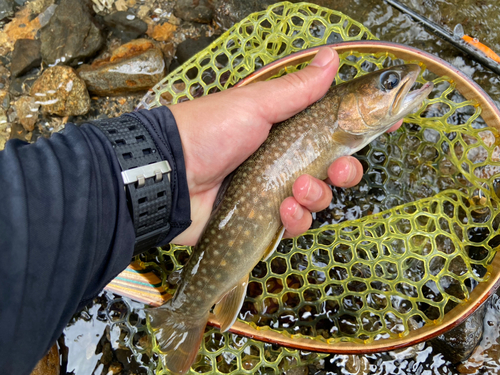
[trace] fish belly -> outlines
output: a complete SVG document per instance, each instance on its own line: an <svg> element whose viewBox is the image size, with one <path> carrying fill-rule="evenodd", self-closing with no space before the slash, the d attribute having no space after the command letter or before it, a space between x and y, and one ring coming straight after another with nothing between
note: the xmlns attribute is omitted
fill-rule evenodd
<svg viewBox="0 0 500 375"><path fill-rule="evenodd" d="M183 281L181 289L185 295L182 301L190 301L195 305L210 308L247 275L262 258L276 234L281 227L280 204L286 197L291 196L293 183L300 175L307 173L321 179L326 178L328 165L336 158L350 151L345 147L339 145L333 153L331 131L321 132L325 127L321 122L333 120L331 116L323 116L319 120L311 115L310 110L306 110L293 118L276 126L260 149L238 168L219 206L213 214L203 234L195 248L191 259L183 272Z"/></svg>

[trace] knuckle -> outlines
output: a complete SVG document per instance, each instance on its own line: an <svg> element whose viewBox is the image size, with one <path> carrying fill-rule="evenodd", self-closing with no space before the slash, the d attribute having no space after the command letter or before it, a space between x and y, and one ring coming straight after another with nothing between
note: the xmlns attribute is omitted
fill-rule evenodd
<svg viewBox="0 0 500 375"><path fill-rule="evenodd" d="M306 75L302 72L297 72L292 74L288 74L283 77L286 82L291 86L293 90L298 90L305 89L307 86L308 81Z"/></svg>

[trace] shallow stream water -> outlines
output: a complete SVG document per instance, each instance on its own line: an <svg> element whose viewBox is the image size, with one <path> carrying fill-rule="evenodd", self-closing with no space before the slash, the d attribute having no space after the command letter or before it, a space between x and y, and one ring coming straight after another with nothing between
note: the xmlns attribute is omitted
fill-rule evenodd
<svg viewBox="0 0 500 375"><path fill-rule="evenodd" d="M418 48L435 55L445 60L461 70L469 76L487 92L498 105L500 105L500 77L488 69L477 63L448 43L440 39L429 32L422 26L381 0L342 0L338 1L322 0L313 0L311 2L340 11L360 22L381 40L390 41L404 44ZM497 0L402 0L403 4L451 32L459 22L463 27L465 34L472 36L500 54L500 7Z"/></svg>

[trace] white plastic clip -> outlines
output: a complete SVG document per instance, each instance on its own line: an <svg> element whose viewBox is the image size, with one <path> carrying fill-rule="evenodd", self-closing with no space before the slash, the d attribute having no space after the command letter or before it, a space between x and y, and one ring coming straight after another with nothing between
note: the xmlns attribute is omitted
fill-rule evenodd
<svg viewBox="0 0 500 375"><path fill-rule="evenodd" d="M125 185L132 183L138 182L138 188L144 185L147 178L155 177L156 182L162 181L163 175L168 173L171 171L171 167L167 161L163 161L127 170L121 172L123 180Z"/></svg>

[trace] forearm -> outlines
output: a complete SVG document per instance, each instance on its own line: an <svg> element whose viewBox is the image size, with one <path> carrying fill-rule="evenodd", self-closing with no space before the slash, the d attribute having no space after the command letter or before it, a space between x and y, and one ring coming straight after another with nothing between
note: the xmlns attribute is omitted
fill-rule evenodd
<svg viewBox="0 0 500 375"><path fill-rule="evenodd" d="M128 265L132 257L135 238L134 229L127 203L119 165L110 142L99 129L87 123L79 127L68 124L64 132L30 145L16 140L8 142L4 151L0 151L0 198L3 206L0 212L0 251L3 260L0 264L0 322L2 329L0 340L0 368L6 373L27 374L58 337L74 313L97 295L105 285ZM168 109L132 114L143 121L157 144L158 149L166 155L173 169L171 176L173 187L173 225L166 242L189 225L189 200L180 143L171 150L167 140L177 143L175 123L169 116ZM183 194L178 193L181 188L187 189Z"/></svg>

